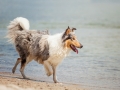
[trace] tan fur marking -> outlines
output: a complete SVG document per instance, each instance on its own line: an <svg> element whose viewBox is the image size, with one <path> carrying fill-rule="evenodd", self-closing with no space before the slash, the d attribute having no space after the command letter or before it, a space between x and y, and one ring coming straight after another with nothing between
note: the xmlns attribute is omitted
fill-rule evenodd
<svg viewBox="0 0 120 90"><path fill-rule="evenodd" d="M70 45L74 45L74 46L79 48L80 46L81 48L81 45L75 37L74 36L74 40L69 39L65 41L65 47L70 48Z"/></svg>
<svg viewBox="0 0 120 90"><path fill-rule="evenodd" d="M67 29L66 34L67 35L71 32L73 31L71 29Z"/></svg>

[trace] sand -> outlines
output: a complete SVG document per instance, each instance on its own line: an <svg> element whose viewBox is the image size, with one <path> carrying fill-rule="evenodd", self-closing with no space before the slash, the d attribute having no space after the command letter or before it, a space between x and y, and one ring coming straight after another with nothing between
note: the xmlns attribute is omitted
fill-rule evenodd
<svg viewBox="0 0 120 90"><path fill-rule="evenodd" d="M80 88L80 85L74 84L58 83L57 84L50 82L42 82L34 80L30 80L22 79L20 75L9 73L4 72L0 72L0 90L86 90L82 88Z"/></svg>

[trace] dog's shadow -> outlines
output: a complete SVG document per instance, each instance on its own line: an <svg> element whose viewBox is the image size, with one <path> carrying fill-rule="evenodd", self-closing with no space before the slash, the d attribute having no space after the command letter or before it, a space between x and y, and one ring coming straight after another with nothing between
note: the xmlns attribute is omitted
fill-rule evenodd
<svg viewBox="0 0 120 90"><path fill-rule="evenodd" d="M10 79L11 78L20 80L18 79L23 80L25 80L39 82L44 82L49 83L53 83L55 82L46 81L33 79L32 78L24 79L21 75L17 74L15 74L8 72L3 72L1 73L0 71L0 77L6 78ZM73 83L75 84L68 82L61 82L60 85L62 83L63 85L63 83L67 85L71 84L74 85L80 85L76 83Z"/></svg>
<svg viewBox="0 0 120 90"><path fill-rule="evenodd" d="M30 78L22 78L21 76L12 74L13 73L9 73L9 75L4 74L0 74L0 77L7 78L14 78L24 80L28 80L38 82L45 82L47 81L38 80Z"/></svg>

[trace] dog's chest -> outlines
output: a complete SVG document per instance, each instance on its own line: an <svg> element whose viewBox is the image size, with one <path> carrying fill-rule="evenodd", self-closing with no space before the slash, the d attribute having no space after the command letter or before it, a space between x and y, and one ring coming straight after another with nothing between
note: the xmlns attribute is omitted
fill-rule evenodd
<svg viewBox="0 0 120 90"><path fill-rule="evenodd" d="M64 49L60 49L56 50L52 50L52 52L50 52L50 58L49 56L48 61L52 64L57 65L62 62L63 59L69 54L70 50Z"/></svg>

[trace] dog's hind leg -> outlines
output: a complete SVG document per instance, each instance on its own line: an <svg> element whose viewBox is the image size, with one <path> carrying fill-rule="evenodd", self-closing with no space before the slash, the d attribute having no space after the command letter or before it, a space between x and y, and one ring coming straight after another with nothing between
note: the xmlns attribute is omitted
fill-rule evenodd
<svg viewBox="0 0 120 90"><path fill-rule="evenodd" d="M24 69L26 64L26 57L24 60L22 57L21 62L21 64L20 71L23 77L23 78L27 78L24 73Z"/></svg>
<svg viewBox="0 0 120 90"><path fill-rule="evenodd" d="M30 79L26 77L24 73L25 66L32 60L31 58L27 57L27 59L25 58L21 59L21 64L20 71L24 79Z"/></svg>
<svg viewBox="0 0 120 90"><path fill-rule="evenodd" d="M14 68L13 66L12 72L14 75L17 65L21 62L21 58L18 58L16 62Z"/></svg>
<svg viewBox="0 0 120 90"><path fill-rule="evenodd" d="M53 73L52 67L51 66L48 61L44 61L44 66L46 73L47 76L51 76Z"/></svg>

